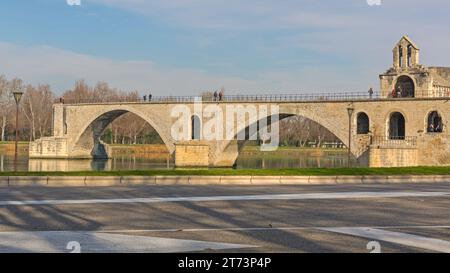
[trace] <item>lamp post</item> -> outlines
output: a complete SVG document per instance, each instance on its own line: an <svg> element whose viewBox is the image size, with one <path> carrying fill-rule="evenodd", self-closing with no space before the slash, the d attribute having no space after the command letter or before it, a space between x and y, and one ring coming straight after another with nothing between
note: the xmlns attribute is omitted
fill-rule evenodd
<svg viewBox="0 0 450 273"><path fill-rule="evenodd" d="M15 91L17 92L13 92L14 97L16 104L16 124L15 128L16 130L15 139L15 146L14 165L14 171L17 171L17 166L18 148L18 131L19 129L18 124L19 108L19 104L23 94L23 92L19 91Z"/></svg>
<svg viewBox="0 0 450 273"><path fill-rule="evenodd" d="M352 166L351 165L351 139L352 121L351 123L353 112L354 112L354 108L350 107L348 107L347 110L349 120L348 133L348 167Z"/></svg>

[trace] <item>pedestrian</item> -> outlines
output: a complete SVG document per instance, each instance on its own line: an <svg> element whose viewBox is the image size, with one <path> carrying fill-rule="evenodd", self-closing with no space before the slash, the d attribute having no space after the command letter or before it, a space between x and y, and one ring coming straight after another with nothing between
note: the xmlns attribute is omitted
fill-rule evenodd
<svg viewBox="0 0 450 273"><path fill-rule="evenodd" d="M393 99L394 98L396 97L396 92L394 88L391 93Z"/></svg>
<svg viewBox="0 0 450 273"><path fill-rule="evenodd" d="M368 91L369 95L369 98L372 99L373 95L374 92L372 87L370 87Z"/></svg>
<svg viewBox="0 0 450 273"><path fill-rule="evenodd" d="M143 98L144 103L147 99L147 96L145 94L143 97Z"/></svg>
<svg viewBox="0 0 450 273"><path fill-rule="evenodd" d="M149 94L148 97L149 102L153 101L152 100L152 94Z"/></svg>
<svg viewBox="0 0 450 273"><path fill-rule="evenodd" d="M214 101L217 101L218 96L218 92L216 91L213 93Z"/></svg>
<svg viewBox="0 0 450 273"><path fill-rule="evenodd" d="M224 94L224 90L222 89L219 93L219 101L222 101Z"/></svg>

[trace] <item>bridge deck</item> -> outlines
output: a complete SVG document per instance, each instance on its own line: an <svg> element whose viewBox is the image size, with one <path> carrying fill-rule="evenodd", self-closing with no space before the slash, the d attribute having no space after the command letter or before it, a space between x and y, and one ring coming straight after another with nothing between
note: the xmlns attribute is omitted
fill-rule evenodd
<svg viewBox="0 0 450 273"><path fill-rule="evenodd" d="M69 105L92 104L106 104L129 103L174 103L193 103L197 102L210 103L224 102L229 103L268 103L272 102L283 103L300 103L305 102L312 103L335 102L359 102L382 101L386 101L435 100L450 100L450 95L435 97L428 97L424 96L418 97L406 97L402 98L382 97L378 94L373 94L372 96L362 93L330 93L322 94L290 94L264 95L226 95L220 100L210 96L154 96L151 100L140 98L98 98L77 100L67 99L60 99L56 102L63 102Z"/></svg>

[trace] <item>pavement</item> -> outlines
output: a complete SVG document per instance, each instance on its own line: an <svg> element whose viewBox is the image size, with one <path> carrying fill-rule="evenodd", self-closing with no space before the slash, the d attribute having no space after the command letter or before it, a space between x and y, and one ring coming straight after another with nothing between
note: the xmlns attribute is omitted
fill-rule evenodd
<svg viewBox="0 0 450 273"><path fill-rule="evenodd" d="M0 252L214 252L363 252L450 252L450 180L448 183L307 185L202 185L91 187L6 187L0 188Z"/></svg>
<svg viewBox="0 0 450 273"><path fill-rule="evenodd" d="M236 176L203 176L191 175L166 176L161 176L0 176L0 187L34 186L49 187L96 187L103 186L107 187L122 186L140 186L159 185L161 186L174 185L180 186L185 185L207 185L211 186L220 185L311 185L338 184L362 184L395 183L440 183L450 181L450 175L349 175L327 176L260 176L256 175Z"/></svg>

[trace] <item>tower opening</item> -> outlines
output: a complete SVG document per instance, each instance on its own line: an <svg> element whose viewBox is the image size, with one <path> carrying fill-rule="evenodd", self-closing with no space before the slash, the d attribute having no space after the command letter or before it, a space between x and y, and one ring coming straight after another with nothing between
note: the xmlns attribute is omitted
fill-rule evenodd
<svg viewBox="0 0 450 273"><path fill-rule="evenodd" d="M415 87L414 82L410 77L406 76L400 76L397 80L395 87L395 93L392 95L395 97L400 98L415 97Z"/></svg>

